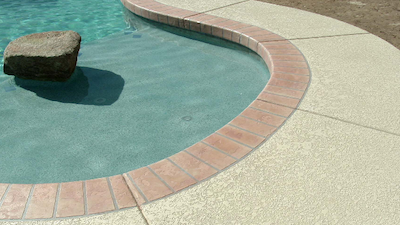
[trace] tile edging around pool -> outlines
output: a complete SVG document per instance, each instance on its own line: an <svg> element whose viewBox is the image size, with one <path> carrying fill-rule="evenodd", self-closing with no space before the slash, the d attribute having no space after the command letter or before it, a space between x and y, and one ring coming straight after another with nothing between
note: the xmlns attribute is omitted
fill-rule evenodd
<svg viewBox="0 0 400 225"><path fill-rule="evenodd" d="M175 193L200 182L213 176L242 159L264 142L276 131L297 108L307 89L310 82L310 70L307 62L302 53L289 41L284 38L265 29L235 21L202 13L177 8L163 4L153 0L121 0L124 6L132 12L142 17L162 23L177 27L207 34L235 42L249 48L261 56L267 65L271 73L271 77L266 86L256 99L238 116L226 125L203 140L176 154L153 164L120 175L84 181L47 184L0 184L0 219L7 220L55 219L62 218L78 217L116 211L142 205Z"/></svg>

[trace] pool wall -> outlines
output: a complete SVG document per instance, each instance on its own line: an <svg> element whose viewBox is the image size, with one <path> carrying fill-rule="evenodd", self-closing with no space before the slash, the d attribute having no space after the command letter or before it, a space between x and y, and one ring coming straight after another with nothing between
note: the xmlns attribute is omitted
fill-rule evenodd
<svg viewBox="0 0 400 225"><path fill-rule="evenodd" d="M307 89L310 82L310 70L307 62L302 53L289 41L282 37L267 30L254 26L210 15L168 6L152 0L121 0L125 7L137 15L157 22L222 38L239 44L251 49L262 57L271 72L271 78L257 98L239 115L229 123L203 140L184 150L172 156L148 166L115 176L83 181L47 184L0 184L0 219L10 220L47 219L82 216L115 211L142 205L175 193L198 183L215 175L244 158L270 137L293 113L297 108Z"/></svg>

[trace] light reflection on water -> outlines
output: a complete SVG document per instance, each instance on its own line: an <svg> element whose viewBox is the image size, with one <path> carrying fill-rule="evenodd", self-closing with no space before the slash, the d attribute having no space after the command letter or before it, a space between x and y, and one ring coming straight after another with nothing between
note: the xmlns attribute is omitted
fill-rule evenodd
<svg viewBox="0 0 400 225"><path fill-rule="evenodd" d="M2 57L3 52L9 42L19 37L34 33L59 30L73 30L79 33L82 37L82 43L87 43L122 30L127 26L124 22L122 9L123 7L119 0L61 0L21 0L17 1L13 0L0 0L0 57Z"/></svg>

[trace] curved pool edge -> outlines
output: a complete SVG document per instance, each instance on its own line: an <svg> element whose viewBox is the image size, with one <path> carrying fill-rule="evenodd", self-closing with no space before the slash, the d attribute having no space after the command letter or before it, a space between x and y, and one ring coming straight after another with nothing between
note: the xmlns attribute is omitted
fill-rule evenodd
<svg viewBox="0 0 400 225"><path fill-rule="evenodd" d="M311 72L307 62L302 53L289 41L282 37L267 30L247 24L210 15L168 6L152 0L133 1L122 0L124 6L134 13L145 18L173 26L199 32L218 37L240 44L252 50L260 55L268 66L271 73L271 78L259 96L239 115L229 123L203 140L188 148L174 155L153 164L119 175L90 180L51 184L0 184L0 219L12 220L51 219L84 216L116 211L151 202L181 191L212 177L241 160L255 150L280 128L298 107L310 83Z"/></svg>

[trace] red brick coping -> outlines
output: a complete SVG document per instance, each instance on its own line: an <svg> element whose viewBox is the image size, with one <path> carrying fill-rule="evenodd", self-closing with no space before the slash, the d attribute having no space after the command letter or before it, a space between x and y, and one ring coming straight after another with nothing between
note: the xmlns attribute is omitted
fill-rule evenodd
<svg viewBox="0 0 400 225"><path fill-rule="evenodd" d="M46 184L0 184L0 219L46 219L88 215L119 210L147 203L174 193L200 182L218 173L247 155L261 144L281 126L297 107L305 92L310 82L310 70L306 61L302 54L291 42L280 36L264 29L239 22L197 12L185 10L162 4L153 0L122 0L124 6L134 13L145 18L173 26L191 30L215 36L235 42L249 48L259 54L263 59L271 72L271 78L259 96L239 115L228 124L198 143L172 156L150 165L119 175L91 180L62 183Z"/></svg>

